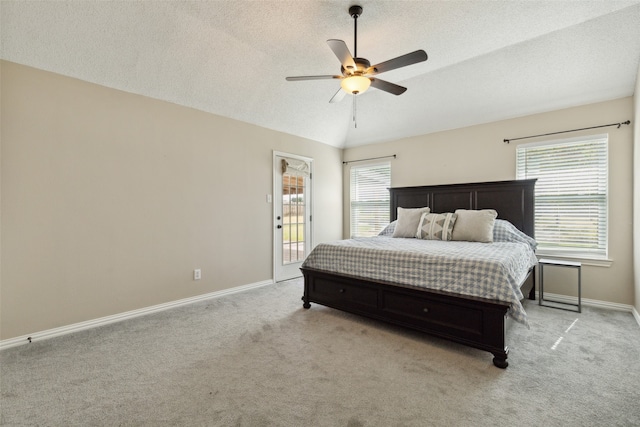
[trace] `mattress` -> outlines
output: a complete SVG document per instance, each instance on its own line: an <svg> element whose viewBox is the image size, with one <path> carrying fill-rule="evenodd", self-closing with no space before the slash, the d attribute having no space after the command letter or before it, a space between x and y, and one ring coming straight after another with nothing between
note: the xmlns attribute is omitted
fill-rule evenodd
<svg viewBox="0 0 640 427"><path fill-rule="evenodd" d="M523 297L520 287L531 268L537 264L535 253L530 245L520 242L500 242L486 243L459 241L445 241L378 236L374 237L358 238L320 244L315 247L303 263L303 268L307 268L418 287L495 300L509 304L508 315L520 323L527 324L526 313L520 301Z"/></svg>

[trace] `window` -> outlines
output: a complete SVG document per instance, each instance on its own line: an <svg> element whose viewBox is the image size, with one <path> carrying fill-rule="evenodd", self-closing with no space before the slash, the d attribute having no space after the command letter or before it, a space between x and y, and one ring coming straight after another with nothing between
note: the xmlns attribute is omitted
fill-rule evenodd
<svg viewBox="0 0 640 427"><path fill-rule="evenodd" d="M547 254L580 257L603 258L607 257L607 221L608 135L594 136L557 141L518 145L517 150L517 179L537 178L535 193L535 237L539 244L539 252Z"/></svg>
<svg viewBox="0 0 640 427"><path fill-rule="evenodd" d="M388 189L390 185L391 168L390 163L361 166L352 166L350 172L350 196L351 218L351 237L364 237L376 235L389 223L390 215L390 197Z"/></svg>

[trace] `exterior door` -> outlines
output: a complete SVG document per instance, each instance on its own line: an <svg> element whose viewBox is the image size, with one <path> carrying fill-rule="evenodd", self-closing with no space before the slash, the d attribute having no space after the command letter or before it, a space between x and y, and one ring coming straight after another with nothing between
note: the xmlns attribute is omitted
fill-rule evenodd
<svg viewBox="0 0 640 427"><path fill-rule="evenodd" d="M310 210L311 202L311 160L306 158L274 152L274 240L275 244L274 251L274 272L276 281L282 281L301 276L300 267L311 247L311 214Z"/></svg>

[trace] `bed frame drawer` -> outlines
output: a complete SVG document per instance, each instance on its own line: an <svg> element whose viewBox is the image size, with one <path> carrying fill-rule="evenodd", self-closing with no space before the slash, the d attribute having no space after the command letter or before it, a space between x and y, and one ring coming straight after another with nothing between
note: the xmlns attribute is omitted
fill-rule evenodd
<svg viewBox="0 0 640 427"><path fill-rule="evenodd" d="M463 307L442 301L435 301L431 299L425 299L406 294L383 290L381 300L381 310L387 313L390 317L423 328L432 326L440 331L444 328L465 335L481 335L483 328L483 314L481 310L470 307Z"/></svg>
<svg viewBox="0 0 640 427"><path fill-rule="evenodd" d="M378 303L378 290L374 287L358 285L354 285L347 283L338 283L331 281L320 279L313 280L309 290L311 299L328 303L332 305L351 305L356 304L365 308L377 309Z"/></svg>

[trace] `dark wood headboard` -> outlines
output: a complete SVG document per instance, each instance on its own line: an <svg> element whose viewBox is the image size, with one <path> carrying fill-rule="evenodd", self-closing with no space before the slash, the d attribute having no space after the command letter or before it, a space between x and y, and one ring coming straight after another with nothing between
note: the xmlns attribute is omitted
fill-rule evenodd
<svg viewBox="0 0 640 427"><path fill-rule="evenodd" d="M397 219L397 207L409 208L430 207L433 213L453 212L457 209L495 209L498 213L498 218L507 220L529 236L534 237L534 190L536 179L520 180L427 186L390 188L391 206L391 221Z"/></svg>

